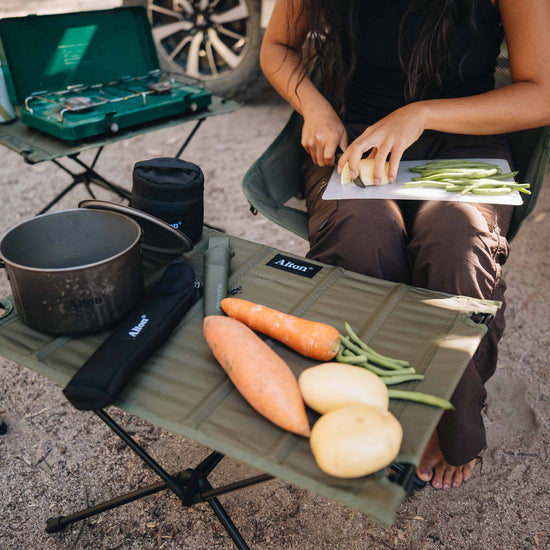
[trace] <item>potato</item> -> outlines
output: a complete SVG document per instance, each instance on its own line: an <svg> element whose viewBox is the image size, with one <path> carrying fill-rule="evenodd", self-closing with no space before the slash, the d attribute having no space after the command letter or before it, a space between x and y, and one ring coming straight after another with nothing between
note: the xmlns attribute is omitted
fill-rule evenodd
<svg viewBox="0 0 550 550"><path fill-rule="evenodd" d="M374 185L373 179L374 159L362 159L359 163L359 178L365 186L370 186ZM341 174L341 184L344 185L354 183L350 173L349 164L346 162ZM388 176L389 164L387 161L384 166L384 172L380 184L389 184Z"/></svg>
<svg viewBox="0 0 550 550"><path fill-rule="evenodd" d="M341 478L350 478L361 477L375 472L389 465L397 456L402 442L403 432L400 423L389 411L363 404L353 404L332 411L322 416L313 427L310 438L311 449L318 466L324 473Z"/></svg>
<svg viewBox="0 0 550 550"><path fill-rule="evenodd" d="M354 403L363 403L387 410L389 403L388 391L385 384L373 373L361 367L333 362L329 362L308 368L301 373L298 380L303 399L308 406L319 413L323 414L340 407Z"/></svg>

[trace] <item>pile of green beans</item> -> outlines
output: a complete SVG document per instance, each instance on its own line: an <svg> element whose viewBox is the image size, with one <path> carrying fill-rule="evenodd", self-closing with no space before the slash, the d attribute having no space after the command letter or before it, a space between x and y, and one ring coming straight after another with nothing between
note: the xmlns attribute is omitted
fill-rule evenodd
<svg viewBox="0 0 550 550"><path fill-rule="evenodd" d="M424 379L424 375L416 373L414 368L410 366L408 361L385 356L377 352L360 339L347 322L344 323L346 335L340 335L341 344L340 349L335 359L339 362L362 367L376 374L387 386L391 386L412 381L420 381ZM453 405L447 400L433 395L414 391L396 390L389 387L388 392L390 399L398 399L412 401L446 409L454 409Z"/></svg>
<svg viewBox="0 0 550 550"><path fill-rule="evenodd" d="M410 181L403 184L403 188L426 187L440 188L450 192L457 192L463 195L470 193L481 195L498 195L507 194L516 191L527 194L532 194L529 190L530 184L506 181L516 176L519 172L502 173L500 166L482 161L458 159L441 159L428 162L423 165L410 168L411 172L419 173L420 177L413 177Z"/></svg>

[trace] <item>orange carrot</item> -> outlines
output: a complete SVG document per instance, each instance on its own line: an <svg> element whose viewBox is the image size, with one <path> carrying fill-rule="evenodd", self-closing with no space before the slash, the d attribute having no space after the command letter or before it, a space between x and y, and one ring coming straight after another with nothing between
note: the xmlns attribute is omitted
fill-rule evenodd
<svg viewBox="0 0 550 550"><path fill-rule="evenodd" d="M327 324L308 320L281 312L246 300L234 298L226 298L221 301L221 307L228 316L244 323L251 328L269 336L283 343L303 355L317 360L329 361L335 357L339 349L340 343L340 336L338 331L333 327Z"/></svg>
<svg viewBox="0 0 550 550"><path fill-rule="evenodd" d="M265 342L243 323L224 316L213 315L205 317L203 324L203 331L208 344L216 358L240 393L256 411L281 428L306 437L310 436L310 428L305 409L305 405L296 378L288 366Z"/></svg>

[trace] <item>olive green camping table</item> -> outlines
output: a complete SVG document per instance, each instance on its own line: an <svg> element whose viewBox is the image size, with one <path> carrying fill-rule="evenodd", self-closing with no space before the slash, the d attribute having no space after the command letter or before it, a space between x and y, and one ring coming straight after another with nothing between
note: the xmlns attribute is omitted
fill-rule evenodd
<svg viewBox="0 0 550 550"><path fill-rule="evenodd" d="M52 162L71 177L70 183L36 214L42 214L50 209L79 184L85 185L90 195L94 197L91 184L107 189L124 199L130 199L130 192L98 173L96 167L104 147L115 142L131 138L139 135L190 122L195 123L174 156L179 158L203 122L208 118L228 113L237 110L241 106L237 102L213 95L211 104L203 111L150 122L123 129L115 134L110 134L74 141L66 141L29 127L22 122L19 117L10 123L0 124L0 144L20 155L27 164L34 164L47 161ZM91 163L84 162L79 154L88 150L96 151Z"/></svg>
<svg viewBox="0 0 550 550"><path fill-rule="evenodd" d="M144 364L125 389L115 405L164 429L191 439L213 450L213 454L196 468L169 475L103 411L94 411L161 477L162 481L81 513L49 520L47 529L52 532L82 518L164 489L171 489L187 506L207 500L239 549L248 547L217 500L218 495L276 477L343 503L363 512L384 525L391 524L400 501L406 494L406 480L390 481L387 470L358 479L338 479L325 474L316 465L307 439L284 431L255 412L236 390L210 352L202 334L203 302L201 297L186 315L165 344ZM409 383L405 387L449 398L488 327L478 320L495 314L498 304L442 294L376 279L312 261L265 246L230 236L233 251L228 288L237 296L304 317L329 323L342 331L345 319L373 347L381 353L409 360L416 370L426 375L425 381ZM109 333L104 332L82 337L55 337L37 332L25 326L14 311L0 322L0 354L64 386ZM413 471L441 415L441 409L409 402L392 401L390 407L403 426L404 438L397 461ZM205 478L225 454L259 469L266 474L213 489ZM203 237L193 250L177 259L192 264L199 280L203 278L203 259L209 236L220 234L206 229ZM279 343L267 341L284 358L296 375L314 363ZM162 273L163 264L151 256L144 260L149 285ZM309 411L310 422L315 422L317 415ZM59 399L65 399L60 388Z"/></svg>

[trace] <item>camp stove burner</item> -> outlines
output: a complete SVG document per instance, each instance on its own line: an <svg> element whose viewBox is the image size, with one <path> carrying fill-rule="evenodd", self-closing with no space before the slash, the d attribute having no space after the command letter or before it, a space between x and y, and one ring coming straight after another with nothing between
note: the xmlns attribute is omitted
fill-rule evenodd
<svg viewBox="0 0 550 550"><path fill-rule="evenodd" d="M63 106L72 111L80 111L89 109L93 108L93 102L91 98L86 96L76 96L66 99Z"/></svg>
<svg viewBox="0 0 550 550"><path fill-rule="evenodd" d="M166 94L170 93L172 89L172 85L169 81L165 80L166 81L153 82L149 82L146 87L154 93L159 94Z"/></svg>
<svg viewBox="0 0 550 550"><path fill-rule="evenodd" d="M95 108L108 102L108 100L100 98L95 101L90 97L86 96L72 96L64 100L61 104L61 110L59 111L59 115L57 119L60 124L64 122L66 113L87 113L91 111Z"/></svg>

